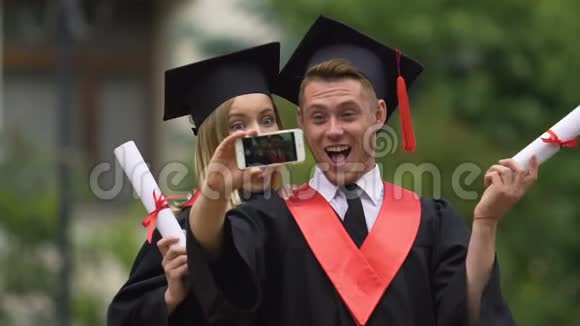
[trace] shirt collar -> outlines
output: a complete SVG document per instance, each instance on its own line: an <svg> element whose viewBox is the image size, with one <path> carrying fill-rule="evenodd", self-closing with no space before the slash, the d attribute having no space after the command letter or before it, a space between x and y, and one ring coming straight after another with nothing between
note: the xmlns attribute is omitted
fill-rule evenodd
<svg viewBox="0 0 580 326"><path fill-rule="evenodd" d="M365 193L372 201L374 206L376 206L382 203L383 191L384 186L378 166L375 163L375 167L370 171L357 180L356 185L363 189Z"/></svg>
<svg viewBox="0 0 580 326"><path fill-rule="evenodd" d="M383 183L378 165L375 164L375 167L360 178L356 183L371 200L374 206L376 206L382 203L383 189ZM330 182L326 177L320 168L316 165L313 177L309 181L309 185L323 196L328 203L333 200L337 193L338 187Z"/></svg>
<svg viewBox="0 0 580 326"><path fill-rule="evenodd" d="M313 177L309 181L309 185L324 197L327 202L329 202L334 198L337 192L338 187L330 182L326 177L320 168L316 165Z"/></svg>

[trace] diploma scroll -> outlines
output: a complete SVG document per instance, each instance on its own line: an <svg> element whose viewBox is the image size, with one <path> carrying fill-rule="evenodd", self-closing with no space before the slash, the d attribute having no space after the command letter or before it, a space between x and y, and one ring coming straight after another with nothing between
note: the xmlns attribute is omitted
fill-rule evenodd
<svg viewBox="0 0 580 326"><path fill-rule="evenodd" d="M133 141L129 141L115 148L114 154L128 177L135 191L141 200L148 213L151 214L157 212L156 226L160 233L164 237L175 237L179 238L179 245L185 247L186 243L185 236L171 209L161 207L161 200L163 195L138 149Z"/></svg>
<svg viewBox="0 0 580 326"><path fill-rule="evenodd" d="M572 111L547 131L518 153L512 158L518 163L522 165L525 169L529 169L529 159L535 154L540 165L559 151L563 147L571 147L575 146L573 141L580 135L580 105Z"/></svg>

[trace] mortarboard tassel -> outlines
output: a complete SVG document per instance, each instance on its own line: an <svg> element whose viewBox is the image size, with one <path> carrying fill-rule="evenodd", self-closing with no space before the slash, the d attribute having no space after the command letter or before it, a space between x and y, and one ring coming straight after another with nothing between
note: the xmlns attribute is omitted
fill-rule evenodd
<svg viewBox="0 0 580 326"><path fill-rule="evenodd" d="M414 152L416 148L416 141L412 124L412 120L411 116L410 107L406 84L405 80L401 74L400 67L401 52L397 48L396 53L396 60L398 73L397 82L397 94L400 113L401 126L403 141L403 147L405 151L410 152Z"/></svg>

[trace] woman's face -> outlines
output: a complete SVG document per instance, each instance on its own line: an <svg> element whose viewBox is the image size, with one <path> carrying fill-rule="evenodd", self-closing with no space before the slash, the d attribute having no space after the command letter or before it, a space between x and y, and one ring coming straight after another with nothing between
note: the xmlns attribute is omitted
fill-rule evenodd
<svg viewBox="0 0 580 326"><path fill-rule="evenodd" d="M277 131L279 130L276 114L271 98L264 94L257 93L242 95L235 98L228 113L228 127L229 135L239 130L257 130L259 134ZM261 174L255 174L249 182L244 182L244 190L253 192L266 190L271 187L271 183L273 168L269 167L263 169Z"/></svg>
<svg viewBox="0 0 580 326"><path fill-rule="evenodd" d="M228 114L228 121L229 135L239 130L257 130L259 134L271 132L279 130L273 104L269 96L257 93L255 94L248 94L239 96L234 99Z"/></svg>

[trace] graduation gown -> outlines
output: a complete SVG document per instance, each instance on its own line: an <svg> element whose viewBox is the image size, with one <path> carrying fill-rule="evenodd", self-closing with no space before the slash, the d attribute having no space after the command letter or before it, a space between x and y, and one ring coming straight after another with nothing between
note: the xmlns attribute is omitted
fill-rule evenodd
<svg viewBox="0 0 580 326"><path fill-rule="evenodd" d="M356 325L353 316L314 254L284 201L273 193L270 198L261 198L245 203L227 213L224 228L224 241L220 255L210 258L188 230L187 237L188 265L198 267L190 273L192 290L209 320L242 320L253 321L255 325L315 325L319 326ZM416 235L403 262L370 315L366 325L416 326L435 325L467 325L466 282L465 262L469 238L469 232L463 220L446 200L440 199L430 199L420 198L421 213ZM504 300L500 289L498 264L494 263L492 274L482 296L480 325L514 325L510 311Z"/></svg>
<svg viewBox="0 0 580 326"><path fill-rule="evenodd" d="M149 326L186 326L209 325L204 317L199 305L191 294L180 304L168 318L164 300L164 294L167 288L167 280L161 262L163 257L155 244L162 238L156 230L151 243L145 242L138 254L132 267L128 280L115 296L108 309L107 326L127 326L132 325ZM189 213L189 208L185 208L180 214L178 219L181 225L184 225Z"/></svg>

